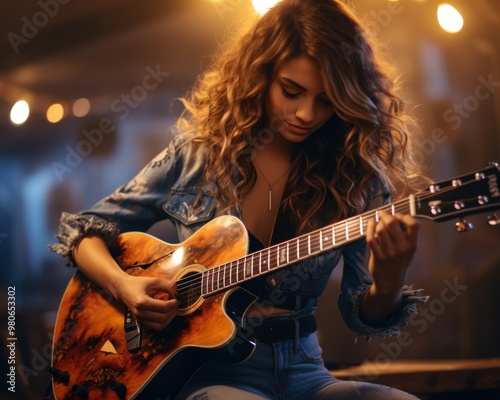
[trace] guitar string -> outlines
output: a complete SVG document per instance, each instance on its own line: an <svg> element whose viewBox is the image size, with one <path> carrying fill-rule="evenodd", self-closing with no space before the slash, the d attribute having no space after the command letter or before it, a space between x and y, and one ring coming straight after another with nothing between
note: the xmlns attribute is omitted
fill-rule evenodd
<svg viewBox="0 0 500 400"><path fill-rule="evenodd" d="M206 275L208 285L214 287L211 292L215 292L223 288L233 285L245 280L247 274L244 267L234 268L235 259L234 261L218 266L206 271L204 271L194 278L183 283L199 286L197 285L203 281L203 275ZM244 266L246 261L256 254L268 253L266 257L270 262L263 268L268 268L264 273L269 272L277 267L268 266L273 265L281 266L277 262L279 256L278 254L279 246L283 246L283 244L273 246L242 258ZM362 227L366 232L367 221L371 216L375 216L377 212L384 209L392 211L404 212L410 208L407 204L408 198L402 201L396 202L376 210L366 213L362 223ZM356 227L361 230L359 222L360 220L359 216L334 225L333 230L335 236L341 235L342 237L347 235L349 228ZM298 238L298 246L300 252L300 246L305 239L309 240L314 239L310 244L310 248L321 247L320 239L313 236L319 236L319 232L328 231L332 228L331 226L309 233ZM256 273L254 265L249 277L253 277L256 275L261 275L262 264L261 262L256 264L259 269ZM220 274L222 268L227 268L229 265L230 273L229 277L224 269L221 281ZM311 252L307 252L308 256L317 253L318 250ZM225 277L229 280L229 284L224 283ZM406 205L402 210L399 206L402 204ZM292 263L282 263L281 267ZM243 279L239 280L239 275L243 275Z"/></svg>
<svg viewBox="0 0 500 400"><path fill-rule="evenodd" d="M300 236L292 241L298 240L299 252L301 241L305 239L309 240L312 238L314 241L310 244L311 248L321 246L320 239L312 237L326 230L333 230L335 236L345 234L347 235L349 228L356 227L361 230L361 226L366 230L367 220L376 215L379 210L391 211L404 212L410 210L409 201L409 197L363 214L317 230L308 234ZM241 273L242 266L238 264L238 269L233 265L237 260L232 261L199 273L195 277L191 276L185 278L181 278L178 283L182 290L186 290L185 285L196 287L202 283L204 275L209 280L212 273L212 287L217 287L211 292L216 292L225 287L236 284L248 278L245 269ZM277 266L285 266L292 263L285 263L281 265L277 262L279 256L277 253L279 246L283 246L285 242L238 259L244 261L242 264L245 266L244 262L257 254L268 253L267 257L271 262L269 264L277 264ZM436 193L428 193L422 192L417 194L419 200L424 200L430 198L435 197ZM256 274L254 265L249 278L262 274L261 269L262 266L260 262L257 266L259 270ZM442 190L438 193L442 194L458 189L455 187L449 187ZM225 269L221 280L220 276L221 268L227 268L228 266L230 270L230 274L228 278ZM471 180L461 185L461 187L478 182L477 180ZM224 284L224 277L229 280L230 284ZM267 266L267 272L276 268ZM439 204L450 204L454 201L449 201ZM243 275L243 279L238 279L239 275ZM298 257L293 263L301 259ZM217 272L218 278L214 279ZM464 200L475 200L473 198ZM360 216L362 223L360 227ZM313 252L307 256L317 253ZM399 207L403 204L403 208Z"/></svg>
<svg viewBox="0 0 500 400"><path fill-rule="evenodd" d="M230 269L229 282L239 282L238 276L241 275L246 276L245 271L241 272L241 269L247 269L243 267L235 268L233 264L238 260L234 260L230 262L210 269L206 271L200 272L200 274L194 277L190 276L187 280L182 278L178 282L178 288L183 285L196 284L202 280L202 274L214 275L218 272L220 276L220 268L227 268L228 265ZM238 259L243 261L243 265L256 254L260 255L266 252L265 260L269 259L271 262L267 264L267 273L270 269L268 264L274 264L278 257L277 252L279 246L283 246L285 242L278 245L275 245L247 256ZM298 240L300 252L300 244L305 240L309 240L312 236L313 240L310 247L316 247L320 246L319 239L313 236L319 236L319 231L332 230L332 224L328 227L325 227L305 235L300 236L292 241ZM354 226L359 227L359 217L352 221L347 220L333 225L333 229L335 236L346 236L342 234L347 232L346 224L352 228ZM364 216L376 215L377 210L370 211ZM363 221L365 231L367 223L365 218ZM262 270L261 262L256 265ZM219 283L218 287L220 287L220 278L218 278ZM254 276L254 271L249 275ZM397 207L396 202L393 206ZM385 207L388 209L393 207ZM259 270L258 274L261 274ZM255 265L253 269L255 270Z"/></svg>
<svg viewBox="0 0 500 400"><path fill-rule="evenodd" d="M248 278L263 274L262 269L262 254L266 253L264 258L267 263L264 267L265 273L275 269L274 265L283 267L291 263L278 263L278 253L279 247L284 245L280 244L241 258L243 264L236 263L236 269L235 264L236 260L230 262L210 269L202 272L197 276L186 279L181 279L178 283L178 290L188 290L191 288L197 288L203 281L204 276L207 280L207 285L215 288L211 292L217 291L225 287L236 284ZM319 235L320 230L298 237L297 245L299 251L295 250L299 255L301 244L306 240L310 241L309 247L319 249L321 245ZM345 227L345 223L353 226L353 221L345 222L333 229L335 236L346 236L348 228ZM255 254L259 255L259 260L255 266L251 264L247 267L246 263L255 258ZM315 250L310 252L308 248L307 255L309 256L318 252L320 250ZM322 231L330 231L331 228L322 228ZM294 261L298 260L302 257L293 257ZM359 218L355 224L359 228ZM369 214L376 215L376 210ZM229 277L226 270L229 266ZM221 269L224 269L221 280ZM229 284L225 284L225 280L229 280ZM363 223L365 230L367 223ZM248 269L252 270L248 274Z"/></svg>

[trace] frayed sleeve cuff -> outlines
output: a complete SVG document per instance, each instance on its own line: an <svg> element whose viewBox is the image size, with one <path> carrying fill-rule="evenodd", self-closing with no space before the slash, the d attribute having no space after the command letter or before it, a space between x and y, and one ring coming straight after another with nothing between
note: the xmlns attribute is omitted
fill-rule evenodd
<svg viewBox="0 0 500 400"><path fill-rule="evenodd" d="M364 322L360 316L360 310L361 300L371 285L363 285L355 292L351 292L350 295L353 308L353 323L357 329L355 329L359 334L357 340L361 337L368 341L373 337L387 337L399 335L402 329L408 325L408 320L411 314L418 313L417 305L426 303L430 297L422 295L423 289L414 289L413 286L403 286L402 291L402 297L400 305L388 322L383 325L377 326L370 325Z"/></svg>
<svg viewBox="0 0 500 400"><path fill-rule="evenodd" d="M120 232L116 225L97 216L88 214L72 214L63 212L60 220L60 224L58 232L56 236L59 242L48 246L50 250L64 257L67 261L66 265L70 267L76 267L76 264L72 256L72 252L74 248L83 237L92 234L97 234L102 237L105 242L109 245L113 242Z"/></svg>

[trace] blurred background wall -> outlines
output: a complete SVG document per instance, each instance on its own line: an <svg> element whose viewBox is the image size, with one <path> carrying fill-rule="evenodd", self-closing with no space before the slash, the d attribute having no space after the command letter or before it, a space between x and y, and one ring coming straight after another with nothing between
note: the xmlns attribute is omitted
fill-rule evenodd
<svg viewBox="0 0 500 400"><path fill-rule="evenodd" d="M136 2L129 0L87 1L40 0L8 3L0 17L0 280L1 340L7 342L7 290L15 287L17 349L16 353L17 381L16 395L21 399L39 398L50 378L44 369L49 364L52 328L61 296L74 271L65 267L63 259L47 251L47 244L53 243L61 211L75 212L89 206L127 181L172 139L170 128L182 109L175 99L186 92L208 63L213 50L253 11L250 0L179 0ZM424 134L420 157L434 180L443 180L481 168L489 161L500 161L500 94L499 40L500 4L495 0L449 0L464 17L463 30L454 34L443 31L436 20L437 0L351 0L352 4L401 72L407 98ZM366 360L500 357L500 308L497 296L500 279L500 228L488 225L484 214L468 218L476 227L467 234L454 233L454 221L439 224L422 219L420 246L407 279L432 298L410 322L405 341L358 340L343 324L335 305L342 268L336 269L318 310L320 333L326 361L331 365L355 364ZM28 121L18 125L9 121L12 106L22 98L31 105ZM57 122L47 122L46 110L53 103L61 103L64 118ZM172 242L177 239L167 222L153 228L153 234ZM0 357L1 371L6 373L8 355Z"/></svg>

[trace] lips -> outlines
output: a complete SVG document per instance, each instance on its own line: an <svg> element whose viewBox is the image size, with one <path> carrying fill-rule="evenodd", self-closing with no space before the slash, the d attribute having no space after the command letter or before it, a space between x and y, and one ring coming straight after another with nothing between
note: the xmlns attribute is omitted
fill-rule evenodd
<svg viewBox="0 0 500 400"><path fill-rule="evenodd" d="M294 133L309 133L313 128L314 127L302 126L293 124L287 121L284 121L287 125L288 126L290 131Z"/></svg>

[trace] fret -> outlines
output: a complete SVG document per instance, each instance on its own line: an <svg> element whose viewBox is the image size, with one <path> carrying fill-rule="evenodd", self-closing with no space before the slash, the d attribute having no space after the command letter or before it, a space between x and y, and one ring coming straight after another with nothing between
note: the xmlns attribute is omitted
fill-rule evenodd
<svg viewBox="0 0 500 400"><path fill-rule="evenodd" d="M296 251L297 259L300 259L300 245L299 238L297 238L296 243Z"/></svg>
<svg viewBox="0 0 500 400"><path fill-rule="evenodd" d="M286 265L288 261L287 248L287 247L284 247L280 248L278 244L277 249L277 256L278 254L277 261L277 266ZM288 242L287 245L288 246Z"/></svg>
<svg viewBox="0 0 500 400"><path fill-rule="evenodd" d="M245 262L244 264L244 273L243 280L247 279L249 276L248 270L248 266Z"/></svg>
<svg viewBox="0 0 500 400"><path fill-rule="evenodd" d="M211 274L210 270L207 270L206 273L206 285L205 283L206 288L205 290L208 295L210 292L210 272Z"/></svg>
<svg viewBox="0 0 500 400"><path fill-rule="evenodd" d="M347 222L346 220L345 225L346 234L345 234L347 242L349 239L349 229L348 220Z"/></svg>
<svg viewBox="0 0 500 400"><path fill-rule="evenodd" d="M311 255L311 238L309 234L308 233L307 239L308 237L308 255Z"/></svg>
<svg viewBox="0 0 500 400"><path fill-rule="evenodd" d="M295 245L295 240L289 242L289 262L293 262L297 260L298 259L297 254L297 249Z"/></svg>
<svg viewBox="0 0 500 400"><path fill-rule="evenodd" d="M415 195L411 194L409 197L409 203L410 211L410 215L415 216L416 214L416 210Z"/></svg>
<svg viewBox="0 0 500 400"><path fill-rule="evenodd" d="M395 213L395 206L393 203L391 206L391 212L393 216Z"/></svg>
<svg viewBox="0 0 500 400"><path fill-rule="evenodd" d="M332 237L332 245L335 246L336 246L336 238L335 225L332 225L331 231Z"/></svg>
<svg viewBox="0 0 500 400"><path fill-rule="evenodd" d="M324 250L323 249L323 234L321 229L319 232L320 251Z"/></svg>
<svg viewBox="0 0 500 400"><path fill-rule="evenodd" d="M248 266L246 262L246 258L243 262L243 280L245 280L248 276ZM237 260L236 261L239 265L239 261ZM239 267L238 269L240 269Z"/></svg>
<svg viewBox="0 0 500 400"><path fill-rule="evenodd" d="M362 236L364 234L363 225L363 217L361 216L359 217L359 221L360 235Z"/></svg>
<svg viewBox="0 0 500 400"><path fill-rule="evenodd" d="M251 265L252 271L254 268L254 254L252 254L252 258Z"/></svg>
<svg viewBox="0 0 500 400"><path fill-rule="evenodd" d="M214 271L212 268L210 271L211 279L210 277L211 281L211 285L210 292L213 292L214 290Z"/></svg>
<svg viewBox="0 0 500 400"><path fill-rule="evenodd" d="M319 252L322 250L321 239L321 231L317 232L313 232L311 235L313 240L312 241L311 250L312 254L314 254Z"/></svg>
<svg viewBox="0 0 500 400"><path fill-rule="evenodd" d="M244 278L244 271L245 265L244 263L243 270L243 278L240 278L241 268L236 268L236 279L235 283L237 283L241 282Z"/></svg>
<svg viewBox="0 0 500 400"><path fill-rule="evenodd" d="M226 273L227 273L226 269L227 265L224 265L223 280L223 286L225 289L226 285Z"/></svg>
<svg viewBox="0 0 500 400"><path fill-rule="evenodd" d="M304 257L309 255L308 252L308 244L306 238L307 237L301 237L302 240L299 240L300 254L304 254L305 255Z"/></svg>
<svg viewBox="0 0 500 400"><path fill-rule="evenodd" d="M286 263L289 264L289 242L287 242L286 247Z"/></svg>
<svg viewBox="0 0 500 400"><path fill-rule="evenodd" d="M206 274L207 276L207 271L204 271L202 274L202 294L205 295L208 293L208 282Z"/></svg>
<svg viewBox="0 0 500 400"><path fill-rule="evenodd" d="M219 290L220 288L220 268L216 268L217 270L217 286L216 290Z"/></svg>

